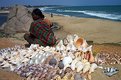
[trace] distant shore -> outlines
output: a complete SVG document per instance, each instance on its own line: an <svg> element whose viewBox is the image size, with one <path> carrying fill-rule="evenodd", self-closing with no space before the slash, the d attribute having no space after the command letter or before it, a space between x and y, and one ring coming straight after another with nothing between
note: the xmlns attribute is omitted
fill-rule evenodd
<svg viewBox="0 0 121 80"><path fill-rule="evenodd" d="M3 13L9 13L9 11L6 11L0 10L0 14Z"/></svg>

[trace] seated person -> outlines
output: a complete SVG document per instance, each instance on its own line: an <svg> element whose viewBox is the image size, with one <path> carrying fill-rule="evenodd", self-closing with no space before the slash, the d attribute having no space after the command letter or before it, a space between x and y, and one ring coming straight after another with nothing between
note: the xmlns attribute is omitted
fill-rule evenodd
<svg viewBox="0 0 121 80"><path fill-rule="evenodd" d="M51 28L52 25L50 21L49 23L49 20L45 19L45 17L42 13L40 9L34 9L32 13L32 17L34 21L33 23L32 21L29 31L29 33L27 33L24 35L24 39L30 44L39 44L41 46L54 46L56 43L56 39L54 35L54 33Z"/></svg>

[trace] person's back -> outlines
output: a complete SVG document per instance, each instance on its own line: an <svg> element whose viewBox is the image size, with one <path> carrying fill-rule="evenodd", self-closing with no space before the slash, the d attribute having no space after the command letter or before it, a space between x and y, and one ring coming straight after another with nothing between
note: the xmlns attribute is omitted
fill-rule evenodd
<svg viewBox="0 0 121 80"><path fill-rule="evenodd" d="M44 21L44 16L40 10L38 9L34 9L32 15L34 22L32 22L29 32L30 32L30 34L28 38L28 40L27 39L25 35L25 40L26 40L30 43L28 44L34 44L32 43L37 44L44 46L54 46L56 43L56 39L52 30L50 26L52 25L49 23L49 19L48 22L45 20ZM30 42L29 40L30 38L31 40Z"/></svg>
<svg viewBox="0 0 121 80"><path fill-rule="evenodd" d="M36 40L36 43L41 44L43 46L48 46L46 45L50 46L53 46L56 42L56 40L53 32L50 26L47 26L49 25L42 20L40 19L35 21L34 21L31 26L30 31L31 34L35 36L38 40Z"/></svg>

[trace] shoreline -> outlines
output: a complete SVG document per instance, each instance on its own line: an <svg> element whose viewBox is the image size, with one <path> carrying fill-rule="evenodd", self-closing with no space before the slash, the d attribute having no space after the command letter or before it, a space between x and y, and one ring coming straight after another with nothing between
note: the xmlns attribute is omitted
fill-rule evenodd
<svg viewBox="0 0 121 80"><path fill-rule="evenodd" d="M0 14L9 13L8 9L7 11L4 11L0 10Z"/></svg>
<svg viewBox="0 0 121 80"><path fill-rule="evenodd" d="M93 17L94 18L89 17L91 18L87 17L82 17L72 16L60 14L52 13L53 15L58 16L69 17L82 18L93 19L106 20L110 21L121 22L121 20L116 20L104 18L97 17L99 18ZM42 12L45 14L51 15L51 13L47 12Z"/></svg>

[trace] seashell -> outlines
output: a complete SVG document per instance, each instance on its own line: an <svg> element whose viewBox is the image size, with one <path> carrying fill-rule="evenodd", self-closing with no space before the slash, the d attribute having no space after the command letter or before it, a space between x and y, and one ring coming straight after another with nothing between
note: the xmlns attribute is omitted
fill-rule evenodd
<svg viewBox="0 0 121 80"><path fill-rule="evenodd" d="M76 51L76 48L74 44L73 45L73 41L71 41L67 44L66 51L70 52L71 51Z"/></svg>
<svg viewBox="0 0 121 80"><path fill-rule="evenodd" d="M29 46L30 49L35 51L35 49L36 51L39 46L39 44L31 44L30 48Z"/></svg>
<svg viewBox="0 0 121 80"><path fill-rule="evenodd" d="M6 68L10 66L10 65L7 61L3 61L0 65L4 68Z"/></svg>
<svg viewBox="0 0 121 80"><path fill-rule="evenodd" d="M55 49L57 52L60 52L60 47L57 45Z"/></svg>
<svg viewBox="0 0 121 80"><path fill-rule="evenodd" d="M90 70L90 64L91 63L87 62L84 64L83 73L85 73Z"/></svg>
<svg viewBox="0 0 121 80"><path fill-rule="evenodd" d="M87 40L85 40L82 38L78 38L78 39L75 44L78 49L80 50L81 46L83 48L86 48L88 45L86 41Z"/></svg>
<svg viewBox="0 0 121 80"><path fill-rule="evenodd" d="M26 58L25 57L23 61L22 59L22 62L27 62L31 59Z"/></svg>
<svg viewBox="0 0 121 80"><path fill-rule="evenodd" d="M75 58L74 54L72 52L68 52L67 55L71 57L73 60Z"/></svg>
<svg viewBox="0 0 121 80"><path fill-rule="evenodd" d="M73 70L69 67L68 66L65 70L65 74L68 73L69 73Z"/></svg>
<svg viewBox="0 0 121 80"><path fill-rule="evenodd" d="M40 62L40 60L39 59L35 59L35 64L39 64Z"/></svg>
<svg viewBox="0 0 121 80"><path fill-rule="evenodd" d="M77 68L77 72L79 72L84 68L84 64L80 61L78 63L77 61L76 68Z"/></svg>
<svg viewBox="0 0 121 80"><path fill-rule="evenodd" d="M68 78L66 74L62 79L63 80L68 80Z"/></svg>
<svg viewBox="0 0 121 80"><path fill-rule="evenodd" d="M54 58L52 58L51 60L50 58L49 65L54 66L57 64L57 60Z"/></svg>
<svg viewBox="0 0 121 80"><path fill-rule="evenodd" d="M75 42L79 39L79 36L76 34L73 35L74 39L74 43Z"/></svg>
<svg viewBox="0 0 121 80"><path fill-rule="evenodd" d="M77 52L73 54L75 55L75 57L79 59L80 60L81 60L83 56L82 53L83 52Z"/></svg>
<svg viewBox="0 0 121 80"><path fill-rule="evenodd" d="M58 67L60 68L58 69L63 69L64 67L64 65L62 61L59 61Z"/></svg>
<svg viewBox="0 0 121 80"><path fill-rule="evenodd" d="M95 72L93 71L98 67L96 63L92 63L90 67L89 73Z"/></svg>
<svg viewBox="0 0 121 80"><path fill-rule="evenodd" d="M15 66L10 65L10 71L13 71L17 68Z"/></svg>
<svg viewBox="0 0 121 80"><path fill-rule="evenodd" d="M75 70L76 66L76 64L79 60L78 59L74 59L71 64L70 66L72 70Z"/></svg>
<svg viewBox="0 0 121 80"><path fill-rule="evenodd" d="M63 39L63 44L66 45L68 44L68 42L66 38Z"/></svg>
<svg viewBox="0 0 121 80"><path fill-rule="evenodd" d="M58 75L56 75L55 78L55 80L62 80L60 76Z"/></svg>
<svg viewBox="0 0 121 80"><path fill-rule="evenodd" d="M66 39L69 44L71 41L73 41L73 36L71 35L67 35Z"/></svg>
<svg viewBox="0 0 121 80"><path fill-rule="evenodd" d="M27 80L31 80L32 75L31 75L27 77Z"/></svg>
<svg viewBox="0 0 121 80"><path fill-rule="evenodd" d="M0 62L3 62L3 58L4 57L0 56Z"/></svg>
<svg viewBox="0 0 121 80"><path fill-rule="evenodd" d="M90 56L89 62L91 63L95 62L95 59L93 55L91 53Z"/></svg>
<svg viewBox="0 0 121 80"><path fill-rule="evenodd" d="M72 62L72 58L69 56L65 57L64 57L63 61L62 61L64 65L64 70L71 65L68 65Z"/></svg>
<svg viewBox="0 0 121 80"><path fill-rule="evenodd" d="M35 61L31 60L29 62L30 66L32 64L34 64L34 62Z"/></svg>

